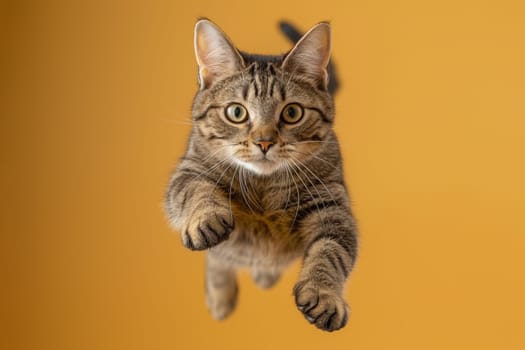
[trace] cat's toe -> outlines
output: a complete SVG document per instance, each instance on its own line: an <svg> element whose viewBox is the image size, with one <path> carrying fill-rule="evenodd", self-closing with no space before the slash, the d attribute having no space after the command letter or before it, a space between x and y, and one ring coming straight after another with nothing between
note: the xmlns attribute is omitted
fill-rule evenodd
<svg viewBox="0 0 525 350"><path fill-rule="evenodd" d="M211 214L206 217L196 220L186 228L182 236L183 243L188 249L195 250L202 250L207 249L216 245L227 239L234 228L234 223L232 219L218 214Z"/></svg>
<svg viewBox="0 0 525 350"><path fill-rule="evenodd" d="M304 314L306 319L320 329L327 331L334 331L342 328L347 324L349 313L349 309L346 303L341 296L328 289L324 290L317 287L308 285L308 283L298 283L294 290L297 308Z"/></svg>

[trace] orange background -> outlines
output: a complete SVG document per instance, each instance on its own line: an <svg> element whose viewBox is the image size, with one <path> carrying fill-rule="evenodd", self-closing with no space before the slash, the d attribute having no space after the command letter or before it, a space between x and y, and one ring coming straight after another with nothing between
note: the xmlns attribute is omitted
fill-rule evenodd
<svg viewBox="0 0 525 350"><path fill-rule="evenodd" d="M275 1L119 1L11 1L0 5L1 156L1 282L0 349L10 349L516 349L525 349L525 180L525 6L523 1L494 0L490 1ZM198 16L207 16L219 24L242 50L263 53L279 53L290 47L275 26L279 19L288 18L305 30L320 20L331 20L333 27L333 54L344 86L337 96L337 128L345 159L345 169L361 231L362 248L358 264L345 293L354 311L346 329L329 335L311 327L295 309L291 292L300 264L294 264L274 290L267 292L256 289L246 274L242 274L240 302L232 318L220 324L209 317L204 303L203 254L184 250L177 235L168 228L162 209L163 192L170 172L185 148L191 100L196 88L196 69L192 45L193 25Z"/></svg>

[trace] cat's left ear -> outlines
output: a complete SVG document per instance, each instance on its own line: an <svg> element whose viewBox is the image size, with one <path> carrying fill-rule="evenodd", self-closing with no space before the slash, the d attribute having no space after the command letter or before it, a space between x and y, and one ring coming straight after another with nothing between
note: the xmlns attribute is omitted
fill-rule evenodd
<svg viewBox="0 0 525 350"><path fill-rule="evenodd" d="M327 22L322 22L313 27L305 34L301 38L290 52L286 56L282 64L283 68L293 72L295 74L302 74L315 81L322 89L327 89L328 83L328 78L327 67L330 58L331 44L331 35L330 26Z"/></svg>
<svg viewBox="0 0 525 350"><path fill-rule="evenodd" d="M195 26L194 43L196 59L199 67L199 82L201 90L210 86L216 81L240 71L244 65L242 57L225 34L212 22L206 19L202 19L197 22Z"/></svg>

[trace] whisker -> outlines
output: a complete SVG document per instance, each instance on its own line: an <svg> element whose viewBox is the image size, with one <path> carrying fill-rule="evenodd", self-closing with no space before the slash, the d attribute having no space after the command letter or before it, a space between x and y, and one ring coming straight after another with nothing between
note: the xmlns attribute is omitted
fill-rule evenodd
<svg viewBox="0 0 525 350"><path fill-rule="evenodd" d="M289 151L290 151L301 154L306 156L310 156L321 161L322 161L333 168L337 170L339 168L330 162L310 152L304 153L306 152L301 152L294 149L290 149Z"/></svg>
<svg viewBox="0 0 525 350"><path fill-rule="evenodd" d="M248 207L250 211L251 211L253 215L256 215L255 212L251 206L247 197L247 194L245 193L244 182L244 168L242 167L240 167L239 178L239 183L242 197L243 197L245 203Z"/></svg>
<svg viewBox="0 0 525 350"><path fill-rule="evenodd" d="M209 168L206 168L197 175L194 179L195 180L196 180L203 176L207 175L211 173L215 170L223 165L228 161L227 159L223 159L214 164ZM223 145L218 149L213 152L205 158L201 160L202 159L191 159L195 162L200 166L204 166L205 168L205 163L209 161L212 158L218 153L225 147L229 145Z"/></svg>
<svg viewBox="0 0 525 350"><path fill-rule="evenodd" d="M310 172L324 188L328 194L335 205L337 206L339 205L337 201L334 198L331 192L326 185L324 181L323 181L310 169L304 163L297 159L293 157L291 158L293 158L299 163L309 172Z"/></svg>
<svg viewBox="0 0 525 350"><path fill-rule="evenodd" d="M294 217L294 218L290 226L289 233L291 233L293 227L294 227L298 214L300 206L300 192L297 183L294 178L292 173L291 172L291 167L288 161L286 161L286 165L285 168L290 177L294 184L296 189L297 199L296 211Z"/></svg>
<svg viewBox="0 0 525 350"><path fill-rule="evenodd" d="M246 176L245 181L248 197L250 198L250 200L255 207L261 211L263 211L262 205L260 203L254 193L254 188L255 187L251 186L249 179L251 178L248 176Z"/></svg>
<svg viewBox="0 0 525 350"><path fill-rule="evenodd" d="M312 140L309 140L305 141L299 141L288 143L290 145L300 144L311 143L320 143L333 144L337 144L337 142L333 141Z"/></svg>
<svg viewBox="0 0 525 350"><path fill-rule="evenodd" d="M234 215L233 217L232 202L232 188L235 177L238 171L240 166L236 164L235 167L234 174L233 172L232 178L230 184L228 197L229 199L229 201L230 217L233 223Z"/></svg>
<svg viewBox="0 0 525 350"><path fill-rule="evenodd" d="M196 159L195 161L201 164L205 163L212 158L218 153L222 150L222 148L226 147L228 145L223 145L225 146L222 146L217 149L203 159Z"/></svg>
<svg viewBox="0 0 525 350"><path fill-rule="evenodd" d="M282 174L286 175L286 184L288 188L288 194L287 199L284 206L286 209L290 203L291 196L291 192L292 188L291 187L291 183L289 179L289 175L288 171L287 171ZM284 164L285 170L287 170L286 168L287 164L285 162Z"/></svg>
<svg viewBox="0 0 525 350"><path fill-rule="evenodd" d="M244 185L246 190L246 194L251 203L252 204L258 209L260 209L261 208L259 203L255 197L254 199L253 192L253 187L250 186L250 177L246 175L244 167L243 169Z"/></svg>
<svg viewBox="0 0 525 350"><path fill-rule="evenodd" d="M208 201L212 200L211 199L211 197L218 185L225 173L230 169L232 165L230 164L221 174L215 184L213 188L209 194L207 200Z"/></svg>
<svg viewBox="0 0 525 350"><path fill-rule="evenodd" d="M199 179L199 178L210 174L223 165L227 162L226 158L225 160L222 160L215 164L210 168L209 169L205 169L197 175L194 179L195 180Z"/></svg>
<svg viewBox="0 0 525 350"><path fill-rule="evenodd" d="M160 118L159 120L163 122L172 124L183 125L191 126L193 125L191 121L191 119L187 120L183 120L166 118Z"/></svg>
<svg viewBox="0 0 525 350"><path fill-rule="evenodd" d="M309 189L308 187L299 174L298 176L299 178L303 184L310 195L316 206L320 217L324 225L324 219L322 214L321 216L321 211L317 201L316 199L317 199ZM322 198L322 197L319 191L315 185L304 171L294 162L293 158L292 157L291 162L297 167L295 168L303 174L304 174L306 178L310 183L317 193L318 194L318 198ZM326 207L323 208L326 209Z"/></svg>

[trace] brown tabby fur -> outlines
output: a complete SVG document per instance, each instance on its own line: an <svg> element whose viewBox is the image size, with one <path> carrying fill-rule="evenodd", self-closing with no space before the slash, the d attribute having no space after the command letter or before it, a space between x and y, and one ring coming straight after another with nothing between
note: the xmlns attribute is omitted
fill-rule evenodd
<svg viewBox="0 0 525 350"><path fill-rule="evenodd" d="M311 323L324 330L331 331L344 327L348 318L349 309L343 298L343 286L355 262L357 250L356 224L351 212L343 177L340 150L333 128L334 109L332 97L328 90L326 69L330 48L329 24L321 23L310 30L288 54L281 56L252 56L236 50L226 36L209 20L200 20L196 26L196 49L200 86L194 100L192 114L193 125L186 153L170 180L166 196L166 210L171 223L181 233L183 245L192 250L207 250L206 279L207 304L214 319L224 319L233 311L237 298L236 270L240 268L250 268L255 283L262 288L270 288L277 282L283 269L298 257L303 257L303 265L294 292L297 307ZM232 102L239 103L246 108L250 119L240 124L231 123L225 116L227 106ZM303 107L304 117L296 124L285 124L281 116L283 108L291 103L298 103ZM266 155L256 143L261 140L273 143Z"/></svg>

